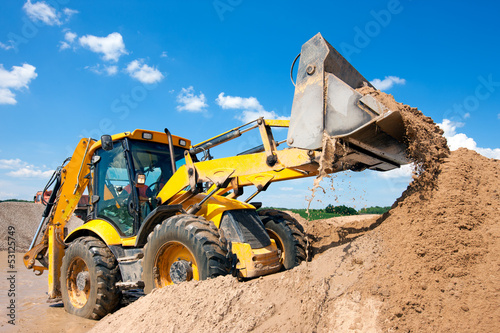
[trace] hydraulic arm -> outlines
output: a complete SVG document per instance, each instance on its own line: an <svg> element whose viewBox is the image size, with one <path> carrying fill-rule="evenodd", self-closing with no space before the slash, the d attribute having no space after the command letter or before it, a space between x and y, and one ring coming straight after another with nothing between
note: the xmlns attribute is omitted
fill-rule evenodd
<svg viewBox="0 0 500 333"><path fill-rule="evenodd" d="M90 157L87 152L96 141L91 139L81 139L74 152L69 162L57 169L54 175L57 179L50 199L43 214L39 227L28 252L24 255L23 259L25 266L29 269L33 269L37 275L42 274L44 270L49 270L49 298L56 298L60 296L59 285L59 271L65 247L64 241L65 235L65 227L77 205L81 196L89 183L89 169ZM35 245L40 232L43 232L41 240ZM35 259L44 264L41 266L35 265Z"/></svg>

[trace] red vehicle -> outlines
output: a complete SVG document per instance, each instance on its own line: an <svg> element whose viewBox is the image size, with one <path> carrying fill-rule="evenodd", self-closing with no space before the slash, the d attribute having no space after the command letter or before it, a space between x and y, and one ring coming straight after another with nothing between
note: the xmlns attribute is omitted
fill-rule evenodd
<svg viewBox="0 0 500 333"><path fill-rule="evenodd" d="M34 202L37 204L43 204L43 202L48 202L50 197L52 193L52 191L48 190L50 191L45 191L45 193L42 192L44 191L38 191L34 197ZM43 193L43 198L44 200L42 202L42 195Z"/></svg>
<svg viewBox="0 0 500 333"><path fill-rule="evenodd" d="M74 215L79 218L85 221L87 217L87 212L89 204L89 196L87 195L82 195L78 203L78 205L74 212ZM44 204L49 201L50 195L51 197L52 192L53 191L49 190L44 192L42 191L38 191L34 197L34 202L37 204ZM43 196L43 202L42 199L42 194Z"/></svg>

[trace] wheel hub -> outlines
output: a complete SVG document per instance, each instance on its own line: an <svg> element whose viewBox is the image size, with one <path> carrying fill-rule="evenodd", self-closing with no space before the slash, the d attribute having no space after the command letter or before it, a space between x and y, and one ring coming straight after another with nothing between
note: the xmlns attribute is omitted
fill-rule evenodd
<svg viewBox="0 0 500 333"><path fill-rule="evenodd" d="M191 263L185 260L179 260L172 263L172 264L170 268L170 277L173 283L177 284L182 282L189 281L193 278L193 271L191 265Z"/></svg>
<svg viewBox="0 0 500 333"><path fill-rule="evenodd" d="M90 276L89 272L85 271L81 271L83 272L79 272L76 278L76 285L78 289L78 290L82 291L85 290L86 287L90 280Z"/></svg>

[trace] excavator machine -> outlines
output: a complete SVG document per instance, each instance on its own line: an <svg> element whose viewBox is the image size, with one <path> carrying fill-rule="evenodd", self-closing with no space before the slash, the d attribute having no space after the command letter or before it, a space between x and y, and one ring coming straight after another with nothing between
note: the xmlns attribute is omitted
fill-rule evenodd
<svg viewBox="0 0 500 333"><path fill-rule="evenodd" d="M403 120L397 110L391 110L368 95L362 96L356 89L371 84L318 33L302 46L296 77L294 96L290 120L258 119L194 145L188 139L173 135L167 130L160 132L139 129L114 135L103 135L99 141L85 137L78 144L71 158L55 171L53 190L29 250L24 256L24 264L38 275L48 270L48 296L51 301L62 301L67 312L86 318L98 319L113 311L119 304L124 291L134 289L149 293L154 289L193 280L200 280L231 274L241 279L252 278L292 268L306 259L306 246L302 227L290 216L283 212L260 208L262 204L251 201L274 182L318 176L323 152L322 140L326 137L334 138L344 146L342 154L335 155L324 170L329 173L351 170L358 171L369 169L384 172L407 163ZM260 135L261 145L230 157L212 158L209 149L241 136L253 130ZM84 224L68 233L66 225L85 190L89 193L89 215ZM275 128L288 129L287 138L281 141L274 140L273 132ZM248 197L243 196L245 187L251 191Z"/></svg>

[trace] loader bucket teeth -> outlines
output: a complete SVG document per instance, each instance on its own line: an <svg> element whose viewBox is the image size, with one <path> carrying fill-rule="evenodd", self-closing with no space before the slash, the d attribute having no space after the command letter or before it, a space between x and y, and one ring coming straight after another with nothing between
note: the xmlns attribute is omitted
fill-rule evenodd
<svg viewBox="0 0 500 333"><path fill-rule="evenodd" d="M404 125L399 111L394 111L368 95L363 96L356 89L366 86L373 86L341 55L318 33L302 46L300 62L297 73L297 79L287 140L290 147L315 150L321 148L324 134L341 139L360 156L360 162L370 165L383 164L380 170L387 170L408 163L405 155L406 147L403 140L404 132Z"/></svg>

